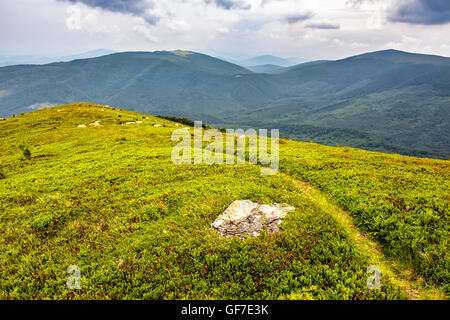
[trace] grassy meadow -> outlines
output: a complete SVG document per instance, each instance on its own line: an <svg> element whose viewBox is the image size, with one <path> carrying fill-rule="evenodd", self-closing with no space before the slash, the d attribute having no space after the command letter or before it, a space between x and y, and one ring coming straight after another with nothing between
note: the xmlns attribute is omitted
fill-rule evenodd
<svg viewBox="0 0 450 320"><path fill-rule="evenodd" d="M381 244L386 254L409 265L428 282L444 286L445 292L450 293L450 257L449 253L450 225L449 205L450 199L450 166L448 161L443 161L383 154L344 147L328 147L312 144L293 142L281 149L280 160L283 172L311 183L330 196L342 208L348 211L355 219L356 225L363 231L368 233Z"/></svg>
<svg viewBox="0 0 450 320"><path fill-rule="evenodd" d="M315 144L280 140L280 175L262 176L257 165L176 165L171 161L172 131L182 127L169 120L94 104L74 104L41 110L0 121L0 299L406 299L410 297L402 282L418 283L416 290L425 294L420 297L442 298L448 293L449 261L448 250L449 162L383 154L342 147L327 147ZM236 199L247 199L262 203L285 203L296 207L295 212L287 216L278 234L261 236L243 241L221 238L209 225ZM368 266L379 263L376 257L360 247L349 229L329 211L296 186L295 179L307 182L332 205L349 213L354 219L357 228L382 248L383 258L400 261L413 271L404 282L398 280L395 272L382 273L381 290L368 290L366 283ZM78 265L81 270L81 290L69 290L66 285L68 265Z"/></svg>

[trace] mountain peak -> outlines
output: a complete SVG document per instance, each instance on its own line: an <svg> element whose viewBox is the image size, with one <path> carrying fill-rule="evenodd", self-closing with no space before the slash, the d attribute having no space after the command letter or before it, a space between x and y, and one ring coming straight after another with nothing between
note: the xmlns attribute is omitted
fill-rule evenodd
<svg viewBox="0 0 450 320"><path fill-rule="evenodd" d="M410 61L416 59L430 58L431 59L445 59L449 60L450 58L445 57L436 55L417 53L408 52L394 49L388 49L384 50L376 51L353 56L346 59L361 58L366 58L371 57L369 58L384 59L390 59L395 58L393 59L402 58L407 59Z"/></svg>
<svg viewBox="0 0 450 320"><path fill-rule="evenodd" d="M176 55L183 56L192 55L190 54L195 54L195 52L182 50L178 49L177 50L171 51L170 52Z"/></svg>

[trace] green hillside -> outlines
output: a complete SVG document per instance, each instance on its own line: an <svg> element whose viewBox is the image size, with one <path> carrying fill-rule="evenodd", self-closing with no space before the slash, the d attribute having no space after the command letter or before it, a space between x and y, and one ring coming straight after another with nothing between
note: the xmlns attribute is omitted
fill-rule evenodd
<svg viewBox="0 0 450 320"><path fill-rule="evenodd" d="M219 116L244 109L244 105L248 107L259 105L277 95L276 86L268 83L265 76L255 74L245 68L201 54L182 51L162 52L130 52L114 54L98 58L78 60L65 63L56 63L40 66L25 65L0 68L0 92L4 92L0 102L2 115L10 116L12 112L30 112L29 106L43 103L60 104L81 101L94 101L107 105L125 105L131 110L173 113L187 112L191 114L206 114L210 116Z"/></svg>
<svg viewBox="0 0 450 320"><path fill-rule="evenodd" d="M330 147L309 143L280 140L280 174L262 177L258 165L175 165L171 159L171 133L180 126L169 120L100 105L83 103L44 109L0 121L0 222L2 233L0 240L0 299L320 299L442 299L448 297L449 269L448 247L450 168L448 161L424 159L370 152L344 147ZM244 240L221 238L209 225L236 199L247 199L261 203L285 203L295 207L295 212L287 216L279 233ZM382 271L381 290L368 290L366 269L371 265L378 265ZM81 290L68 290L66 269L71 264L81 268Z"/></svg>
<svg viewBox="0 0 450 320"><path fill-rule="evenodd" d="M300 65L271 76L288 91L286 97L249 111L231 115L225 118L228 122L253 125L257 122L275 122L282 128L290 126L290 138L309 141L302 130L293 131L294 126L318 127L318 135L325 129L330 130L330 135L312 139L314 142L345 145L379 151L433 157L450 158L450 127L449 123L450 87L450 59L444 57L414 54L393 50L387 50L356 56L341 60ZM368 136L358 144L346 134L340 135L341 130L353 130L357 136Z"/></svg>
<svg viewBox="0 0 450 320"><path fill-rule="evenodd" d="M450 155L450 132L448 107L450 103L450 58L388 50L364 54L335 61L317 61L286 68L273 74L256 73L244 68L206 55L180 51L134 52L119 53L96 58L36 66L30 65L12 66L0 68L0 116L10 117L12 113L28 112L44 107L83 101L90 101L135 111L201 120L219 126L254 126L258 123L272 123L289 134L284 137L305 141L311 141L333 145L338 144L384 152L448 159Z"/></svg>
<svg viewBox="0 0 450 320"><path fill-rule="evenodd" d="M270 64L265 64L261 65L257 65L251 66L246 67L247 69L252 71L256 73L266 73L268 74L281 72L281 71L286 68L278 65Z"/></svg>

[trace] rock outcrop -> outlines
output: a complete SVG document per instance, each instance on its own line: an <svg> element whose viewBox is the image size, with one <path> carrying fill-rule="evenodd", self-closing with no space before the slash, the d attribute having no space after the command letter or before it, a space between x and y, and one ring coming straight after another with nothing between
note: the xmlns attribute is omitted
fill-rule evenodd
<svg viewBox="0 0 450 320"><path fill-rule="evenodd" d="M272 233L277 233L284 217L296 208L288 206L284 207L280 204L268 205L255 203L249 200L236 200L210 225L215 229L219 231L220 234L229 238L236 236L242 239L249 236L252 237L257 237L266 228L267 232Z"/></svg>

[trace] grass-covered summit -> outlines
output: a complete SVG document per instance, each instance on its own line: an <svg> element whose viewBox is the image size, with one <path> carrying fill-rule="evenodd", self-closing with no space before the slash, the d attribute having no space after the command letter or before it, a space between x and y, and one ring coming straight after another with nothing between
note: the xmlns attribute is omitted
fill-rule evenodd
<svg viewBox="0 0 450 320"><path fill-rule="evenodd" d="M93 104L74 104L45 109L0 121L0 298L7 299L110 299L114 298L133 299L236 299L375 299L444 298L448 279L448 215L449 161L422 159L282 140L280 147L281 174L263 177L257 165L175 165L171 159L173 130L182 127L169 120ZM222 238L209 225L236 199L247 199L260 203L286 203L297 209L284 220L279 233L241 241ZM369 265L378 265L382 271L381 290L369 290L366 285ZM66 286L68 265L78 265L81 270L81 290L69 290Z"/></svg>

